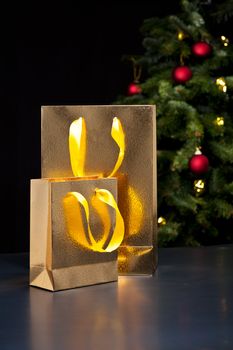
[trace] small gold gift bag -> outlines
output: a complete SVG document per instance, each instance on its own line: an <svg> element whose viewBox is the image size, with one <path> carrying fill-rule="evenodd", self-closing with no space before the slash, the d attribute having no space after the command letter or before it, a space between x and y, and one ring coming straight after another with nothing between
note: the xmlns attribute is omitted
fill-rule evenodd
<svg viewBox="0 0 233 350"><path fill-rule="evenodd" d="M125 235L122 243L118 250L119 274L151 274L155 271L157 257L156 240L156 198L157 194L156 183L156 141L155 106L43 106L42 108L42 177L95 176L108 178L117 177L118 183L118 203L125 225Z"/></svg>
<svg viewBox="0 0 233 350"><path fill-rule="evenodd" d="M117 281L117 249L123 238L124 224L116 203L117 199L117 180L113 178L109 179L87 179L79 178L53 179L45 179L31 180L31 206L30 229L30 285L54 291L112 281Z"/></svg>

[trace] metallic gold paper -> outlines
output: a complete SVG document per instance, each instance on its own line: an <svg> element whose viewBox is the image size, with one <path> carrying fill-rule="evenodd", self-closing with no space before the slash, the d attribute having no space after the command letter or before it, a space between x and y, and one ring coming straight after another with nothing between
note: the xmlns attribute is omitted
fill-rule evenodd
<svg viewBox="0 0 233 350"><path fill-rule="evenodd" d="M64 198L70 193L80 193L89 205L89 225L92 229L93 240L92 244L101 242L102 234L106 215L108 215L108 228L109 238L105 234L104 239L113 240L113 234L116 230L116 210L111 205L115 205L117 196L117 180L113 178L109 179L96 179L74 178L66 179L45 179L31 180L31 207L30 230L30 285L54 291L100 283L108 282L117 280L117 251L107 252L106 251L100 252L89 249L70 237L68 231L64 206ZM99 191L101 197L103 196L102 205L108 203L107 208L105 205L104 217L101 217L103 210L99 206L99 202L94 204L93 200L95 191ZM115 234L116 245L120 243L119 238L117 241ZM108 197L104 197L107 193Z"/></svg>
<svg viewBox="0 0 233 350"><path fill-rule="evenodd" d="M69 177L73 175L72 167L70 159L69 138L69 131L73 122L79 120L85 121L85 131L82 135L80 147L85 150L85 158L81 158L82 170L86 176L106 177L114 174L118 180L118 205L125 224L125 237L119 251L119 274L153 274L156 264L156 227L157 223L156 212L156 141L155 106L48 106L42 107L42 177ZM118 130L120 125L124 134L122 142L117 142L112 132L114 121L118 121ZM117 141L121 140L117 135ZM143 267L139 264L143 261ZM124 149L124 154L120 151Z"/></svg>

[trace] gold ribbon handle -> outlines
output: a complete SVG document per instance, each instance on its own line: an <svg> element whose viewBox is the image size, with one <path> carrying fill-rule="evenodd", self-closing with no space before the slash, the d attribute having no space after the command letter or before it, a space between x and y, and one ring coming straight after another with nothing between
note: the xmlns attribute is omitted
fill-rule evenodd
<svg viewBox="0 0 233 350"><path fill-rule="evenodd" d="M72 122L70 126L69 135L69 142L70 160L73 173L75 177L80 177L84 176L84 170L86 154L86 126L84 118L80 117L80 118Z"/></svg>
<svg viewBox="0 0 233 350"><path fill-rule="evenodd" d="M97 241L92 233L90 225L89 205L84 196L78 192L70 192L64 197L63 202L65 217L67 225L68 233L72 241L96 252L111 252L117 249L123 240L124 234L124 222L119 210L116 202L111 192L105 189L96 189L95 194L92 199L92 204L97 211L103 224L103 233L101 238ZM111 223L110 214L105 205L112 207L115 211L116 216L114 229L112 234L110 237ZM85 221L83 223L83 216L85 217Z"/></svg>
<svg viewBox="0 0 233 350"><path fill-rule="evenodd" d="M69 135L69 142L70 160L72 169L74 176L80 177L85 176L85 172L84 167L85 169L86 149L86 125L85 120L82 116L80 118L72 122L70 126ZM119 148L118 158L114 167L114 168L108 177L113 177L117 171L120 167L123 161L125 153L125 137L123 129L120 120L114 116L111 131L111 135L114 140L117 144Z"/></svg>
<svg viewBox="0 0 233 350"><path fill-rule="evenodd" d="M125 137L124 133L120 120L116 117L114 117L112 125L111 134L112 137L117 144L119 148L119 152L117 161L112 172L111 173L108 177L113 177L117 171L120 167L123 161L125 153Z"/></svg>

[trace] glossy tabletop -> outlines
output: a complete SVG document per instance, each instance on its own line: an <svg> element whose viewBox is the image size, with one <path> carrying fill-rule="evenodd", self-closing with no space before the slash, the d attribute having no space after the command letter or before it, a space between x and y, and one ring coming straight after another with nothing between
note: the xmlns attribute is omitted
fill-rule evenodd
<svg viewBox="0 0 233 350"><path fill-rule="evenodd" d="M233 245L228 246L200 248L168 248L159 250L159 267L154 277L120 277L118 283L111 283L53 293L28 286L28 254L13 255L7 254L0 255L0 350L25 350L29 349L52 350L78 350L82 349L121 350L127 349L140 350L196 350L233 349Z"/></svg>

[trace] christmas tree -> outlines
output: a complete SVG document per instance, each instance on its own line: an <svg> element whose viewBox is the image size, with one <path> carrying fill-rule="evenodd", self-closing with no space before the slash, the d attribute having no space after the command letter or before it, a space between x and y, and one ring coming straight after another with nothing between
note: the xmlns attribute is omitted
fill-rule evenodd
<svg viewBox="0 0 233 350"><path fill-rule="evenodd" d="M209 33L199 2L183 0L181 4L181 11L180 15L161 18L152 18L145 20L142 29L145 54L141 57L132 59L134 66L134 81L129 87L127 97L120 97L117 102L121 104L155 104L157 108L158 184L158 208L159 242L160 246L175 245L199 245L232 242L233 234L231 227L233 215L233 207L232 203L233 193L233 111L232 94L233 82L232 69L233 51L227 37L221 33L215 38ZM144 82L139 83L141 67L144 74Z"/></svg>

